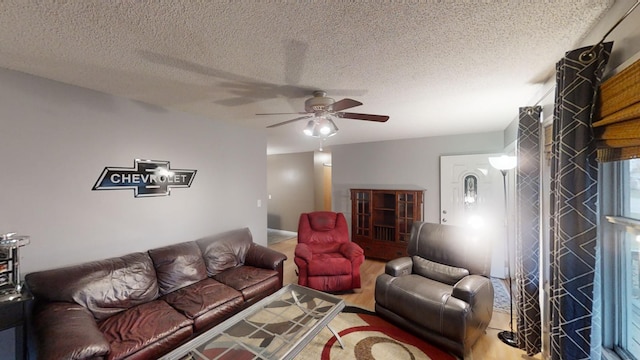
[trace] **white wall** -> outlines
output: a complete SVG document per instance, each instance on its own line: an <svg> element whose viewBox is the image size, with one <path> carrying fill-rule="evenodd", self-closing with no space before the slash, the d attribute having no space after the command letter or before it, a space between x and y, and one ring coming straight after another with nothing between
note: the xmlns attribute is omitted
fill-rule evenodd
<svg viewBox="0 0 640 360"><path fill-rule="evenodd" d="M257 243L266 244L266 133L262 130L248 130L198 116L175 112L93 91L7 70L0 70L0 232L14 231L31 236L31 244L23 248L21 266L23 273L105 258L179 242L194 240L204 236L240 227L249 227ZM105 166L132 167L135 158L170 161L172 168L197 169L191 189L173 189L169 197L134 198L132 190L92 191L92 187ZM258 199L262 201L263 207L256 206Z"/></svg>
<svg viewBox="0 0 640 360"><path fill-rule="evenodd" d="M345 213L350 224L350 188L359 187L413 188L426 189L424 201L424 221L439 223L440 195L440 156L491 153L500 153L504 150L503 131L486 133L422 138L332 146L332 158L333 210Z"/></svg>

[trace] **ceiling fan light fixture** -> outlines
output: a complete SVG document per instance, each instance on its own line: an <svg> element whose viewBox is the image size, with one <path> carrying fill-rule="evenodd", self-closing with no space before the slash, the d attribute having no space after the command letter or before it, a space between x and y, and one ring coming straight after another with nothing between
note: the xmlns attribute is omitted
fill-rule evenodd
<svg viewBox="0 0 640 360"><path fill-rule="evenodd" d="M327 122L329 123L330 131L329 135L327 137L333 136L333 135L337 134L338 130L339 130L337 126L334 122L330 117L327 117Z"/></svg>
<svg viewBox="0 0 640 360"><path fill-rule="evenodd" d="M310 120L307 125L303 130L304 134L311 137L320 138L326 138L334 135L337 133L338 129L334 122L328 117L317 117L317 118Z"/></svg>
<svg viewBox="0 0 640 360"><path fill-rule="evenodd" d="M313 136L313 132L314 130L315 124L314 120L309 120L308 124L306 126L303 131L304 134L308 136Z"/></svg>
<svg viewBox="0 0 640 360"><path fill-rule="evenodd" d="M328 124L323 124L322 126L321 124L319 131L320 129L320 134L324 135L325 136L329 135L331 133L331 129Z"/></svg>

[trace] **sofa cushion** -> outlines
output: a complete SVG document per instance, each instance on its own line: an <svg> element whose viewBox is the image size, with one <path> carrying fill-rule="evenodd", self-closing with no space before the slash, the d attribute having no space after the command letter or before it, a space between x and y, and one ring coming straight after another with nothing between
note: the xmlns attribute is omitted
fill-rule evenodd
<svg viewBox="0 0 640 360"><path fill-rule="evenodd" d="M242 294L238 291L213 279L208 278L175 291L164 296L162 299L190 319L196 319L208 312L215 309L219 316L218 317L222 318L227 314L235 312L241 308L244 302ZM200 324L196 320L196 330L209 324ZM223 312L217 311L218 306L226 310ZM217 319L208 316L209 322Z"/></svg>
<svg viewBox="0 0 640 360"><path fill-rule="evenodd" d="M415 273L423 276L449 285L453 285L463 278L469 275L469 271L466 269L446 265L431 261L417 256L412 256L413 264L413 273Z"/></svg>
<svg viewBox="0 0 640 360"><path fill-rule="evenodd" d="M246 255L253 242L252 236L248 228L242 228L244 229L234 230L202 239L196 241L202 253L207 270L209 276L213 276L225 270L235 267L244 263Z"/></svg>
<svg viewBox="0 0 640 360"><path fill-rule="evenodd" d="M130 308L156 299L159 293L155 270L152 262L147 253L132 253L125 256L90 262L73 266L27 274L26 279L32 292L36 298L49 301L74 302L87 308L97 320L102 320Z"/></svg>
<svg viewBox="0 0 640 360"><path fill-rule="evenodd" d="M160 294L164 295L188 285L207 278L207 273L202 254L198 245L194 242L185 242L177 244L149 250L148 252L155 266L158 282Z"/></svg>
<svg viewBox="0 0 640 360"><path fill-rule="evenodd" d="M105 336L111 347L108 359L122 359L144 348L151 346L156 342L161 341L165 343L167 338L174 338L173 344L166 344L170 348L175 347L192 334L192 321L174 309L163 300L155 300L134 307L110 317L98 324L99 328ZM171 337L176 332L184 335L176 337Z"/></svg>
<svg viewBox="0 0 640 360"><path fill-rule="evenodd" d="M266 296L272 292L267 288L272 288L276 289L281 288L277 271L247 266L239 266L217 274L214 278L218 281L231 287L241 292L245 300L248 301L261 294Z"/></svg>

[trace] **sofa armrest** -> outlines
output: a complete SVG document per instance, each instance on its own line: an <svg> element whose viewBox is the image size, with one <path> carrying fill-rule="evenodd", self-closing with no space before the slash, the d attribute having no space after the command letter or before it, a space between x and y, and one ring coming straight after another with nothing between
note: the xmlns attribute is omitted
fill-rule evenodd
<svg viewBox="0 0 640 360"><path fill-rule="evenodd" d="M99 329L96 321L91 313L81 305L71 303L56 302L43 305L34 313L34 321L38 354L38 359L84 359L105 358L110 351L110 344Z"/></svg>
<svg viewBox="0 0 640 360"><path fill-rule="evenodd" d="M344 242L340 247L340 253L352 262L360 258L363 259L364 253L363 249L357 244L353 242Z"/></svg>
<svg viewBox="0 0 640 360"><path fill-rule="evenodd" d="M284 261L287 260L287 256L275 250L253 243L250 247L246 255L244 264L255 267L274 270L278 272L279 286L283 287L284 271Z"/></svg>
<svg viewBox="0 0 640 360"><path fill-rule="evenodd" d="M287 258L285 255L275 250L256 244L252 244L247 253L245 259L245 265L268 269L277 270L281 265Z"/></svg>
<svg viewBox="0 0 640 360"><path fill-rule="evenodd" d="M402 258L397 258L390 261L386 263L385 268L385 273L394 277L397 277L411 274L413 270L413 260L409 257L400 257Z"/></svg>

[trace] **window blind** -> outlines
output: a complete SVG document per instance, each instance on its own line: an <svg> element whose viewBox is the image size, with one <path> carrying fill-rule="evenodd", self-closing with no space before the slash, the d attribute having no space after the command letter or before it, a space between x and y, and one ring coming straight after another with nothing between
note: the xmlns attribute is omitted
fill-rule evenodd
<svg viewBox="0 0 640 360"><path fill-rule="evenodd" d="M599 95L600 110L596 121L592 124L598 148L598 161L604 162L622 160L640 157L640 59L628 67L602 83Z"/></svg>

